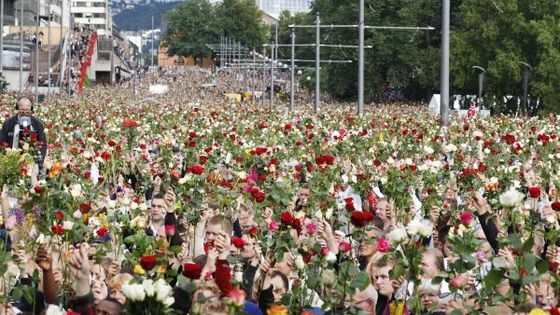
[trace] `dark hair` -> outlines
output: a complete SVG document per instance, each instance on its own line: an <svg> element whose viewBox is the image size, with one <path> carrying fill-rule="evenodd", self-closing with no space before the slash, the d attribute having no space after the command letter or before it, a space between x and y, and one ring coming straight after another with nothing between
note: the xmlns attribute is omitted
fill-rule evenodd
<svg viewBox="0 0 560 315"><path fill-rule="evenodd" d="M155 194L152 198L152 200L155 199L165 199L165 198L164 194L160 193Z"/></svg>
<svg viewBox="0 0 560 315"><path fill-rule="evenodd" d="M283 273L279 271L274 271L271 276L271 279L276 277L280 277L282 280L284 287L286 291L289 291L289 281L286 275Z"/></svg>

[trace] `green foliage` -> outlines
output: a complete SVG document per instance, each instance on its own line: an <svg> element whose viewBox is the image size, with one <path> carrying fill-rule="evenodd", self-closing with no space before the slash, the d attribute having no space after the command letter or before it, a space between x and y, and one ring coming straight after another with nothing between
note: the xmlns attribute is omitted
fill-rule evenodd
<svg viewBox="0 0 560 315"><path fill-rule="evenodd" d="M498 96L495 111L513 112L517 110L517 103L504 104L502 95L522 96L522 76L523 66L518 62L526 62L532 66L529 83L529 94L535 98L539 97L544 103L547 111L557 110L560 98L557 87L560 82L560 51L559 47L560 41L560 4L556 1L516 0L512 1L496 1L494 6L483 0L468 0L461 3L460 10L464 23L464 29L452 35L452 56L450 65L455 87L462 93L473 93L476 89L477 80L471 66L478 65L487 69L485 92L486 96ZM533 103L527 108L521 110L533 115L539 108Z"/></svg>
<svg viewBox="0 0 560 315"><path fill-rule="evenodd" d="M206 0L190 0L167 12L168 30L164 37L165 44L169 46L168 55L175 55L186 56L190 55L199 56L207 56L212 53L207 44L218 44L222 35L241 42L245 47L260 47L264 42L266 30L261 21L261 13L254 2L246 0L227 0L215 5Z"/></svg>

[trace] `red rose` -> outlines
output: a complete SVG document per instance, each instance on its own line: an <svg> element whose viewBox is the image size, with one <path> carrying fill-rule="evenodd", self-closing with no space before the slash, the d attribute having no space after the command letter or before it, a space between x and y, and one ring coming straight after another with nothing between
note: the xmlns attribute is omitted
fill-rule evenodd
<svg viewBox="0 0 560 315"><path fill-rule="evenodd" d="M344 199L345 203L345 206L346 210L350 212L355 210L354 204L353 202L353 198L351 197L349 197Z"/></svg>
<svg viewBox="0 0 560 315"><path fill-rule="evenodd" d="M203 174L204 170L204 168L202 166L198 165L191 165L193 166L189 166L187 170L191 173L194 174L199 175Z"/></svg>
<svg viewBox="0 0 560 315"><path fill-rule="evenodd" d="M551 204L552 209L556 211L560 211L560 201L556 201Z"/></svg>
<svg viewBox="0 0 560 315"><path fill-rule="evenodd" d="M43 189L44 188L40 186L36 186L33 188L35 193L39 194L42 193Z"/></svg>
<svg viewBox="0 0 560 315"><path fill-rule="evenodd" d="M255 153L258 155L260 155L265 153L269 150L265 147L258 147L255 149Z"/></svg>
<svg viewBox="0 0 560 315"><path fill-rule="evenodd" d="M199 279L201 276L202 267L199 265L195 263L185 263L183 266L183 275L188 278L194 280Z"/></svg>
<svg viewBox="0 0 560 315"><path fill-rule="evenodd" d="M200 156L199 159L199 163L204 165L207 162L208 158L207 156Z"/></svg>
<svg viewBox="0 0 560 315"><path fill-rule="evenodd" d="M259 230L255 227L252 227L252 228L248 230L247 234L250 235L256 235L258 231Z"/></svg>
<svg viewBox="0 0 560 315"><path fill-rule="evenodd" d="M467 226L470 225L470 224L474 218L472 214L468 212L465 212L461 213L460 219L463 225Z"/></svg>
<svg viewBox="0 0 560 315"><path fill-rule="evenodd" d="M296 220L292 215L290 212L283 212L280 216L281 222L282 224L287 225L292 225L295 220Z"/></svg>
<svg viewBox="0 0 560 315"><path fill-rule="evenodd" d="M377 160L374 160L374 164L377 168L378 167L382 165L382 163L379 159L375 159Z"/></svg>
<svg viewBox="0 0 560 315"><path fill-rule="evenodd" d="M261 202L262 202L266 199L266 195L262 192L258 191L260 192L257 192L254 196L256 201L260 203Z"/></svg>
<svg viewBox="0 0 560 315"><path fill-rule="evenodd" d="M142 256L139 261L141 263L140 264L144 270L149 271L153 269L156 265L157 259L155 256L151 255L144 255L146 256Z"/></svg>
<svg viewBox="0 0 560 315"><path fill-rule="evenodd" d="M529 194L531 198L535 198L535 199L540 197L541 193L540 187L530 187L529 190Z"/></svg>
<svg viewBox="0 0 560 315"><path fill-rule="evenodd" d="M64 234L64 229L62 225L53 225L51 229L54 234L60 235Z"/></svg>
<svg viewBox="0 0 560 315"><path fill-rule="evenodd" d="M125 128L134 128L139 126L138 122L134 121L136 120L128 119L124 119L122 125Z"/></svg>
<svg viewBox="0 0 560 315"><path fill-rule="evenodd" d="M325 164L326 162L326 158L323 156L317 156L315 159L316 163L320 165Z"/></svg>
<svg viewBox="0 0 560 315"><path fill-rule="evenodd" d="M333 165L334 161L334 156L328 155L326 155L325 157L324 155L325 163L328 165Z"/></svg>
<svg viewBox="0 0 560 315"><path fill-rule="evenodd" d="M232 244L237 248L241 248L246 245L246 243L243 239L238 237L235 237L231 239Z"/></svg>
<svg viewBox="0 0 560 315"><path fill-rule="evenodd" d="M357 227L364 227L367 223L368 222L373 219L373 215L371 212L353 211L351 215L351 223L355 225Z"/></svg>
<svg viewBox="0 0 560 315"><path fill-rule="evenodd" d="M79 207L80 207L80 211L85 214L86 213L87 213L91 210L91 206L90 205L86 203L81 203Z"/></svg>
<svg viewBox="0 0 560 315"><path fill-rule="evenodd" d="M558 271L559 264L556 262L550 262L549 265L549 270L555 273Z"/></svg>
<svg viewBox="0 0 560 315"><path fill-rule="evenodd" d="M478 167L478 171L482 173L485 173L488 169L488 168L485 164L481 163L480 163Z"/></svg>
<svg viewBox="0 0 560 315"><path fill-rule="evenodd" d="M114 147L116 144L117 143L113 140L110 140L109 139L108 144L110 147Z"/></svg>
<svg viewBox="0 0 560 315"><path fill-rule="evenodd" d="M64 213L60 211L57 211L55 214L55 218L61 220L64 218Z"/></svg>
<svg viewBox="0 0 560 315"><path fill-rule="evenodd" d="M97 231L97 236L100 237L104 237L106 234L108 230L106 227L100 227Z"/></svg>
<svg viewBox="0 0 560 315"><path fill-rule="evenodd" d="M290 129L292 128L292 125L288 123L289 124L285 124L285 129L289 130Z"/></svg>

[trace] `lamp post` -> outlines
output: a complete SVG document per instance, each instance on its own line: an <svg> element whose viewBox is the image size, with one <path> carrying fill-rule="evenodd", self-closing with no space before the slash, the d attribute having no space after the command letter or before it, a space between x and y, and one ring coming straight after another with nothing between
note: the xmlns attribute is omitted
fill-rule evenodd
<svg viewBox="0 0 560 315"><path fill-rule="evenodd" d="M528 109L528 90L529 74L531 69L532 71L532 67L527 63L522 61L518 63L523 66L522 78L523 96L523 105L524 107L523 109L526 113Z"/></svg>
<svg viewBox="0 0 560 315"><path fill-rule="evenodd" d="M482 98L483 86L484 78L486 71L485 69L479 66L473 66L472 68L479 71L478 74L478 103L481 107L482 105Z"/></svg>
<svg viewBox="0 0 560 315"><path fill-rule="evenodd" d="M441 46L440 89L440 106L441 126L447 126L449 110L449 73L450 27L450 0L442 0L442 22L441 29L442 39Z"/></svg>

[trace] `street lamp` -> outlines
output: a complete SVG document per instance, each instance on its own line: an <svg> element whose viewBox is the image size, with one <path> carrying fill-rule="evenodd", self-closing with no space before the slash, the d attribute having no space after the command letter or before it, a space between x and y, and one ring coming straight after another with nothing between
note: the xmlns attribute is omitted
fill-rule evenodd
<svg viewBox="0 0 560 315"><path fill-rule="evenodd" d="M528 89L529 73L532 68L528 63L520 61L519 64L523 66L522 78L523 90L523 100L524 110L526 111L528 108Z"/></svg>
<svg viewBox="0 0 560 315"><path fill-rule="evenodd" d="M485 69L479 66L473 66L472 68L479 71L478 76L478 102L481 107L482 105L482 95L484 78L486 71Z"/></svg>

